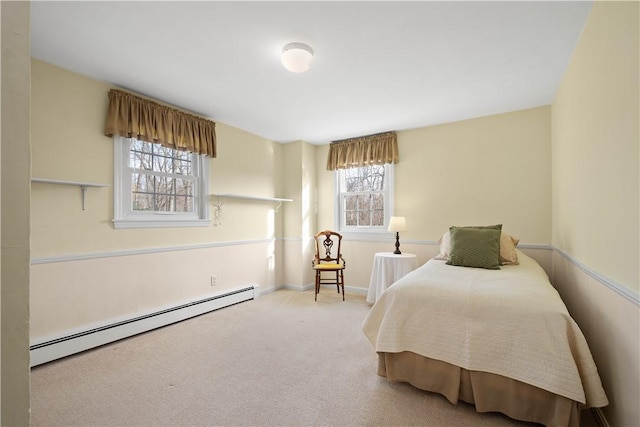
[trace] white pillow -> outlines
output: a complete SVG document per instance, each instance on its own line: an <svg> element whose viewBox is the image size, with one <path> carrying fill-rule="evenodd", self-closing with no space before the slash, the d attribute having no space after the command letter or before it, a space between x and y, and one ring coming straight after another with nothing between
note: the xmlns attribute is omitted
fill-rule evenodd
<svg viewBox="0 0 640 427"><path fill-rule="evenodd" d="M438 255L433 259L439 260L443 260L448 261L450 257L450 231L446 231L439 240L440 244L440 251Z"/></svg>
<svg viewBox="0 0 640 427"><path fill-rule="evenodd" d="M517 254L516 247L520 240L516 238L503 232L501 235L500 246L500 260L502 265L518 265L519 263Z"/></svg>

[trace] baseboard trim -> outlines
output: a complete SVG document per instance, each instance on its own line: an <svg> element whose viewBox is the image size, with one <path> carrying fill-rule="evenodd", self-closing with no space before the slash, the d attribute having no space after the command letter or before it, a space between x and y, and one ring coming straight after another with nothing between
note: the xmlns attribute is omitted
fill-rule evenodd
<svg viewBox="0 0 640 427"><path fill-rule="evenodd" d="M199 300L186 303L120 321L107 324L79 332L64 335L32 344L30 348L30 366L32 367L116 341L213 311L253 299L257 299L260 294L259 285L253 284L246 287L235 289Z"/></svg>
<svg viewBox="0 0 640 427"><path fill-rule="evenodd" d="M602 408L591 408L590 410L594 416L595 420L599 427L610 427L610 425L606 419L601 409Z"/></svg>
<svg viewBox="0 0 640 427"><path fill-rule="evenodd" d="M300 291L305 291L309 290L314 289L314 285L312 282L311 284L301 285L303 286L291 285L284 285L277 289L286 289ZM350 292L352 293L366 295L368 292L368 288L359 287L351 286L345 286L345 292ZM331 285L323 285L321 288L327 288Z"/></svg>

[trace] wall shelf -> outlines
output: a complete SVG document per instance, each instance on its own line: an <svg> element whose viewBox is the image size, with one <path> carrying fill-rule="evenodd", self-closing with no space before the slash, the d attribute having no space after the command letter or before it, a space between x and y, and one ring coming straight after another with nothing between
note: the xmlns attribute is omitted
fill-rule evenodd
<svg viewBox="0 0 640 427"><path fill-rule="evenodd" d="M226 198L231 198L248 200L270 202L274 202L277 204L274 208L275 212L277 212L283 202L292 202L293 199L284 198L268 197L250 196L237 194L221 193L215 193L210 195L217 198L217 203L214 204L215 208L215 225L221 225L220 217L222 210L222 203L221 199Z"/></svg>
<svg viewBox="0 0 640 427"><path fill-rule="evenodd" d="M40 178L31 178L31 183L43 183L48 184L67 185L76 186L80 187L81 192L82 204L82 210L85 210L85 196L87 188L95 188L110 187L110 185L106 184L95 183L75 181L63 180Z"/></svg>
<svg viewBox="0 0 640 427"><path fill-rule="evenodd" d="M245 199L252 200L262 201L279 202L292 202L292 199L280 198L266 197L246 196L248 195L230 194L226 193L224 194L210 194L213 196L220 198L226 197L231 198Z"/></svg>

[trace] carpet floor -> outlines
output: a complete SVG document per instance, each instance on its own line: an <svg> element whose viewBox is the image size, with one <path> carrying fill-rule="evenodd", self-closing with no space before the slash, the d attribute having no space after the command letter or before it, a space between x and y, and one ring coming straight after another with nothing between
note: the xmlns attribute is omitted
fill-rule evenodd
<svg viewBox="0 0 640 427"><path fill-rule="evenodd" d="M279 290L249 301L33 368L31 379L31 420L33 426L369 426L533 426L496 413L478 414L470 404L453 405L440 395L422 391L406 384L389 382L377 375L377 356L360 328L369 308L363 295L347 293L345 302L332 288L325 287L315 303L313 292Z"/></svg>

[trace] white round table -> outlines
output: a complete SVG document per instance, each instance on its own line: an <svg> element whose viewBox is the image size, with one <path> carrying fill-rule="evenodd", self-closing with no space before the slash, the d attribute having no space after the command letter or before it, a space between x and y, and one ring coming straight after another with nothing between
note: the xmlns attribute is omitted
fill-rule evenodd
<svg viewBox="0 0 640 427"><path fill-rule="evenodd" d="M404 253L400 254L395 254L391 252L380 252L375 254L368 292L366 301L370 304L374 304L383 292L396 281L417 267L417 258L415 254Z"/></svg>

